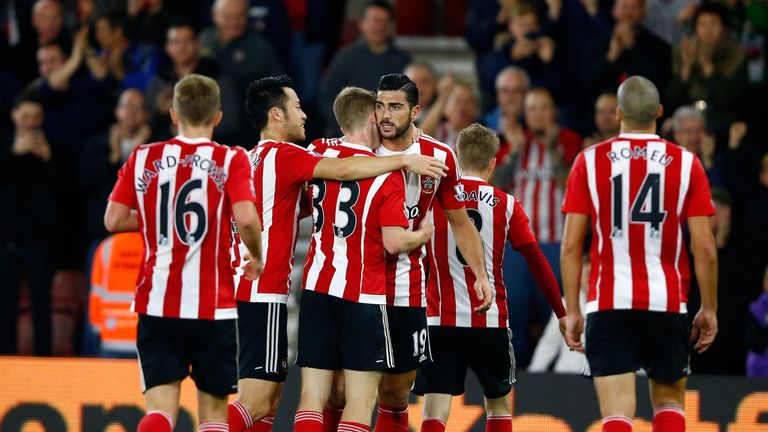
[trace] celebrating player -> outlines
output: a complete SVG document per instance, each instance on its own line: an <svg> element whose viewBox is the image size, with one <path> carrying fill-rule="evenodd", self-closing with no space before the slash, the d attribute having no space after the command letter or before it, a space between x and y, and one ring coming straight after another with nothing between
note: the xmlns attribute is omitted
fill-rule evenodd
<svg viewBox="0 0 768 432"><path fill-rule="evenodd" d="M507 314L506 292L502 272L505 244L507 240L524 256L538 285L564 326L565 311L554 274L529 227L528 219L520 203L513 197L487 183L495 167L499 141L495 132L474 123L459 134L457 148L464 190L463 200L471 219L480 234L486 255L485 265L496 295L495 301L485 315L474 314L473 310L481 303L470 289L476 279L458 248L455 236L442 211L438 207L433 211L435 234L430 244L430 275L427 287L427 310L432 361L420 366L413 393L425 396L422 432L443 432L449 415L452 395L463 395L466 370L471 367L484 389L488 432L512 432L512 424L509 395L514 381L514 358Z"/></svg>
<svg viewBox="0 0 768 432"><path fill-rule="evenodd" d="M261 249L260 224L255 205L256 197L252 187L252 171L244 149L224 146L211 141L214 127L222 120L219 87L211 78L190 74L175 85L171 113L172 122L178 126L179 136L167 141L139 146L120 170L105 216L105 227L111 232L141 230L145 242L146 256L141 268L132 309L139 314L137 344L147 410L138 427L139 432L172 431L177 415L181 380L191 373L199 392L200 431L227 431L227 394L237 393L237 313L229 254L231 245L230 222L233 214L243 243L253 259L246 259L244 270L246 277L256 278L261 270Z"/></svg>
<svg viewBox="0 0 768 432"><path fill-rule="evenodd" d="M701 164L692 153L655 135L656 121L662 114L658 90L648 79L634 75L619 87L617 115L621 125L621 134L617 137L584 150L577 158L569 176L562 211L567 214L561 255L562 275L568 312L566 338L571 349L582 351L584 347L579 339L585 323L578 303L582 244L591 219L592 232L590 285L587 299L586 350L603 418L602 430L609 432L631 431L636 404L635 371L643 367L650 380L650 398L654 410L653 431L676 432L685 430L685 418L682 410L687 376L689 372L689 340L698 339L693 349L702 353L712 344L717 332L717 255L709 219L714 213L708 182ZM687 251L683 242L683 225L686 221L690 233L697 280L701 291L701 308L694 319L692 333L686 316L690 274Z"/></svg>
<svg viewBox="0 0 768 432"><path fill-rule="evenodd" d="M248 117L261 136L261 142L249 153L253 166L258 211L263 223L264 272L255 282L242 277L244 271L238 268L236 276L236 295L240 324L239 328L240 346L240 398L230 405L230 429L239 432L246 430L256 422L261 422L255 430L270 431L282 386L287 374L287 319L286 305L290 284L290 276L298 227L297 220L300 199L305 183L313 178L346 181L372 177L404 168L431 178L441 178L446 166L437 159L411 155L404 157L382 158L323 158L290 142L305 140L304 123L307 118L301 108L299 99L288 76L265 78L255 81L249 86L246 105ZM235 251L235 267L239 266L241 248Z"/></svg>

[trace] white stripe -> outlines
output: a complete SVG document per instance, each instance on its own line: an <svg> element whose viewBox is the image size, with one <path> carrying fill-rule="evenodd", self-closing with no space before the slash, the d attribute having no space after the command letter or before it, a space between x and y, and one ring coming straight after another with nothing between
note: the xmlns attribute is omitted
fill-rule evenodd
<svg viewBox="0 0 768 432"><path fill-rule="evenodd" d="M596 216L595 226L598 228L595 231L598 243L598 256L602 256L604 241L600 227L601 222L600 219L601 217L599 199L597 189L595 152L594 148L589 148L583 152L587 176L587 180L592 204L594 208ZM596 310L600 295L599 287L601 282L601 274L603 266L607 264L600 257L598 267L591 270L592 272L596 271L598 275L596 285L596 300L587 304L585 311L587 314ZM610 208L607 217L610 217ZM589 306L592 302L592 307Z"/></svg>
<svg viewBox="0 0 768 432"><path fill-rule="evenodd" d="M265 361L264 368L267 373L272 372L270 367L271 363L272 343L273 329L273 304L269 303L267 306L267 319L266 338Z"/></svg>
<svg viewBox="0 0 768 432"><path fill-rule="evenodd" d="M651 237L651 228L649 224L645 224L644 248L649 290L649 310L654 311L667 311L667 293L666 278L661 260L661 252L663 232L663 222L656 237ZM666 167L657 161L652 161L649 157L647 160L647 174L659 174L660 180L660 210L664 212L665 192L665 175ZM648 155L658 152L658 154L667 154L666 143L655 141L650 141L646 143ZM650 205L652 198L652 194L648 193L648 204Z"/></svg>
<svg viewBox="0 0 768 432"><path fill-rule="evenodd" d="M137 200L138 214L142 219L142 223L145 228L142 232L142 235L144 243L144 256L143 263L148 262L150 251L150 245L147 236L147 230L146 215L144 199L144 194L139 194L135 192ZM148 148L142 148L136 152L136 156L134 170L134 182L137 182L141 177L149 150ZM143 285L146 281L144 275L141 281L137 281L137 287ZM135 313L135 299L131 304L130 310Z"/></svg>
<svg viewBox="0 0 768 432"><path fill-rule="evenodd" d="M629 202L630 170L630 159L621 158L611 162L611 178L617 175L622 175L622 199L621 206L622 210L621 235L610 237L613 249L613 262L614 276L613 303L614 309L631 309L633 298L631 259L629 252L629 216L630 206ZM630 149L630 141L613 141L612 146L612 151L618 154L621 149ZM612 219L612 209L607 209ZM613 184L610 189L613 190ZM614 206L618 204L614 202Z"/></svg>
<svg viewBox="0 0 768 432"><path fill-rule="evenodd" d="M519 198L524 207L526 215L529 215L530 219L529 223L532 230L534 229L534 206L536 202L536 197L534 195L536 180L530 177L526 179L525 189L521 188L522 196L518 195ZM539 149L537 145L531 145L530 148L527 162L528 170L537 168L538 158ZM534 235L541 241L540 232L534 231ZM520 181L521 180L517 180L516 183Z"/></svg>
<svg viewBox="0 0 768 432"><path fill-rule="evenodd" d="M681 166L679 191L676 211L679 219L682 215L682 211L688 192L690 184L690 180L693 161L693 154L687 151L681 151ZM682 300L683 289L682 288L682 280L679 267L680 256L682 249L682 230L680 224L677 225L677 237L675 259L674 265L678 281L678 291L680 294L680 313L687 313L687 306Z"/></svg>
<svg viewBox="0 0 768 432"><path fill-rule="evenodd" d="M226 193L221 193L217 206L216 215L217 227L216 225L215 250L218 255L220 249L221 228L222 224L228 224L229 229L231 234L231 221L223 221L222 219L223 209ZM216 294L215 296L214 313L215 315L219 305L219 293L220 289L219 282L219 268L217 263L214 267L214 277ZM236 156L237 152L233 150L226 151L223 169L229 175L229 171L232 159ZM252 183L252 175L248 177Z"/></svg>
<svg viewBox="0 0 768 432"><path fill-rule="evenodd" d="M362 219L360 222L362 229L360 240L360 261L363 265L363 270L364 268L366 247L365 249L365 242L367 230L366 222L372 201L380 189L391 173L386 173L375 178L367 194L362 213ZM372 300L378 297L378 301L374 304L386 304L386 293L382 295L378 296L368 294L364 295L361 293L358 301L363 303L363 296L367 300L366 303L373 303ZM363 280L363 272L361 272L359 284L362 292Z"/></svg>
<svg viewBox="0 0 768 432"><path fill-rule="evenodd" d="M493 265L494 240L495 229L494 222L494 208L489 205L487 201L492 199L495 195L495 190L492 186L482 185L478 187L478 196L481 192L489 197L485 200L478 199L478 210L483 221L480 236L484 254L484 259L486 266L486 270L492 292L495 294L495 279ZM490 308L485 315L486 327L498 327L499 309L496 301L492 301Z"/></svg>
<svg viewBox="0 0 768 432"><path fill-rule="evenodd" d="M564 188L558 184L555 190L555 195L554 199L555 207L552 208L550 213L551 217L555 218L555 226L556 232L552 235L554 235L553 241L561 243L564 229L564 215L560 212L558 207L560 202L562 204L564 197Z"/></svg>
<svg viewBox="0 0 768 432"><path fill-rule="evenodd" d="M449 271L454 287L454 291L456 320L455 327L472 327L472 310L469 290L466 279L465 268L463 264L458 260L457 253L457 244L451 228L447 226L447 251L449 259Z"/></svg>
<svg viewBox="0 0 768 432"><path fill-rule="evenodd" d="M156 231L158 238L156 261L152 276L152 288L149 294L149 301L147 307L147 315L163 316L164 302L173 254L173 245L177 241L175 232L173 207L176 194L176 179L178 168L178 164L174 167L160 170L156 182L157 193L156 202ZM167 182L169 194L165 211L168 216L166 231L169 237L164 243L159 237L160 229L161 196L160 185ZM178 162L182 146L166 144L163 149L162 160L166 161L168 157L174 157Z"/></svg>
<svg viewBox="0 0 768 432"><path fill-rule="evenodd" d="M536 202L538 209L538 219L539 233L536 233L540 243L550 243L554 241L553 234L550 228L550 205L549 201L552 178L542 178L535 180L539 185L538 195L536 198ZM549 155L545 151L544 162L541 169L546 170L551 168L550 159Z"/></svg>
<svg viewBox="0 0 768 432"><path fill-rule="evenodd" d="M277 149L273 149L262 159L262 188L261 192L262 202L262 248L263 266L266 268L270 256L268 252L269 248L270 230L273 224L273 216L272 212L275 204L276 168L276 157ZM260 278L253 281L251 296L251 302L256 301L255 297L258 292L258 286ZM241 247L241 257L243 251Z"/></svg>
<svg viewBox="0 0 768 432"><path fill-rule="evenodd" d="M381 309L383 327L384 331L385 345L385 357L388 368L395 368L393 350L388 319L387 309L385 305L380 305L380 311Z"/></svg>

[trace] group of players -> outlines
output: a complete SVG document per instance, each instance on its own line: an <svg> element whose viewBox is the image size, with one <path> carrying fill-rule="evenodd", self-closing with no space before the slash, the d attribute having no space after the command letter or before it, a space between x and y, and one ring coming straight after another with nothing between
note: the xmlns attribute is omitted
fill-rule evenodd
<svg viewBox="0 0 768 432"><path fill-rule="evenodd" d="M104 218L109 231L141 230L147 248L132 309L139 314L137 346L147 409L138 431L171 431L175 422L181 380L191 374L198 388L200 431L270 431L287 373L287 303L299 218L311 215L314 226L303 277L297 359L302 375L301 400L294 419L295 432L370 431L371 414L378 400L377 431L408 432L408 400L411 392L425 396L423 431L445 431L452 395L463 394L466 369L472 369L485 389L488 432L512 431L509 394L515 378L502 265L506 241L522 254L558 318L570 349L584 351L580 336L584 322L578 304L580 261L566 263L583 239L591 215L593 230L610 229L592 242L593 270L588 306L588 351L606 429L620 431L634 415L634 386L629 404L627 383L616 379L645 367L652 381L666 384L654 401L662 431L676 431L681 415L690 329L684 319L689 273L680 231L685 219L705 220L713 212L701 165L689 153L648 133L621 136L580 155L569 178L563 210L567 213L562 277L569 311L567 318L556 279L528 226L528 219L515 198L488 184L500 142L490 129L475 124L460 133L456 152L413 126L419 111L417 86L403 74L383 75L376 93L352 87L341 91L332 106L344 138L316 140L307 149L292 143L304 141L306 116L288 77L266 77L250 84L245 109L261 140L250 152L212 142L213 129L221 120L219 89L213 80L192 74L175 85L171 116L180 133L173 140L139 146L121 169ZM638 99L653 104L653 84L635 76L623 85L619 95L623 132L645 132L661 113L657 92L652 116L632 111ZM717 331L711 274L696 265L704 306L693 324L703 330L698 349L706 349ZM643 313L635 324L649 330L641 343L628 330L615 330L622 317L591 318L618 308ZM709 246L706 234L691 228L695 258ZM644 280L639 280L637 247L648 262ZM661 349L639 352L655 344L654 336L666 340ZM228 395L236 393L237 400L228 405ZM621 359L613 347L621 343ZM592 323L601 336L592 337Z"/></svg>

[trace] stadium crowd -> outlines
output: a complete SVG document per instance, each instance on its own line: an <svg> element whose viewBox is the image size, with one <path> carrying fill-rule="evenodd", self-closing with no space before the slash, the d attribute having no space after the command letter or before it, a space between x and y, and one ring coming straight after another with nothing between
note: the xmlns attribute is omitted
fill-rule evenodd
<svg viewBox="0 0 768 432"><path fill-rule="evenodd" d="M466 18L463 29L447 28L446 33L462 33L474 53L476 76L471 80L448 73L439 75L434 66L398 48L394 38L400 13L428 10L435 1L374 1L360 8L360 16L347 17L350 1L298 0L121 0L16 0L3 3L0 50L0 199L4 203L0 226L0 354L87 355L82 322L86 292L96 246L107 236L102 217L119 168L137 145L175 135L168 113L174 84L192 72L212 77L220 86L224 119L215 132L217 142L251 148L259 140L244 116L245 89L253 79L286 73L292 77L307 115L307 140L338 135L331 108L334 98L345 85L375 90L381 75L403 71L418 85L422 110L418 124L423 131L454 147L460 131L477 121L497 131L502 143L493 182L515 194L525 208L541 248L558 276L562 218L560 210L566 176L579 150L618 134L615 90L628 75L643 75L660 89L665 112L661 127L662 135L698 155L710 180L717 216L711 220L719 252L719 302L720 334L709 352L691 358L694 373L743 374L768 370L768 130L766 126L766 39L768 35L768 2L756 0L697 1L693 0L457 0ZM519 366L527 366L550 315L549 309L520 256L509 252L506 264L510 319ZM17 337L19 327L33 329L33 348ZM18 326L19 316L32 317L33 326ZM698 299L691 298L689 313L695 314Z"/></svg>

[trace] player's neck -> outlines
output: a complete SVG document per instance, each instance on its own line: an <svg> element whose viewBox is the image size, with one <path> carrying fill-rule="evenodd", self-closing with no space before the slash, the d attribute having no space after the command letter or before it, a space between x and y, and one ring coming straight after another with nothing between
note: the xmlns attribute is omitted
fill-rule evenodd
<svg viewBox="0 0 768 432"><path fill-rule="evenodd" d="M366 137L364 133L356 132L352 132L354 133L344 135L344 142L359 145L368 148L372 150L375 148L373 141L370 137Z"/></svg>
<svg viewBox="0 0 768 432"><path fill-rule="evenodd" d="M655 122L651 125L644 127L639 127L628 125L622 122L621 124L620 133L623 134L656 134L656 127Z"/></svg>
<svg viewBox="0 0 768 432"><path fill-rule="evenodd" d="M491 172L490 171L480 172L476 170L466 170L462 168L462 177L473 177L482 179L485 183L489 181Z"/></svg>
<svg viewBox="0 0 768 432"><path fill-rule="evenodd" d="M211 141L213 134L213 127L211 126L206 127L204 126L199 127L193 126L184 126L180 124L178 130L179 135L189 138L205 138Z"/></svg>
<svg viewBox="0 0 768 432"><path fill-rule="evenodd" d="M278 142L289 142L287 136L284 132L278 131L272 128L268 127L263 129L260 135L260 139L263 141L266 140L270 140Z"/></svg>
<svg viewBox="0 0 768 432"><path fill-rule="evenodd" d="M406 131L403 135L398 138L394 139L382 139L382 146L390 151L397 152L401 152L406 150L412 146L413 142L413 125Z"/></svg>

